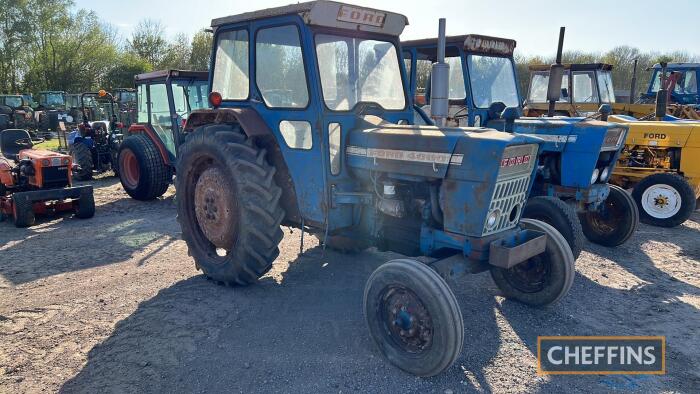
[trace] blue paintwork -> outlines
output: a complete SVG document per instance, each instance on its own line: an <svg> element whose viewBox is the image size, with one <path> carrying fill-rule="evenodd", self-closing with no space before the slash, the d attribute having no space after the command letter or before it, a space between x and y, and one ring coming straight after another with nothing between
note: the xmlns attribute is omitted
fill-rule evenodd
<svg viewBox="0 0 700 394"><path fill-rule="evenodd" d="M609 193L607 183L599 181L593 186L590 181L594 169L609 166L612 172L623 146L611 155L601 155L601 150L606 132L613 127L621 127L619 125L603 122L587 120L583 118L531 118L521 117L513 124L513 132L534 135L576 137L574 142L571 138L565 142L546 141L543 145L542 152L559 154L561 158L561 180L554 184L543 176L538 177L532 191L532 195L547 195L577 199L579 209L596 209ZM452 42L448 40L447 45L453 51L459 52L464 78L466 97L460 104L467 107L468 116L467 125L474 126L478 118L483 125L505 131L505 122L500 119L491 119L488 109L476 107L471 94L470 78L467 58L472 55L463 49L463 42ZM402 50L405 58L410 54L411 72L409 88L413 96L417 91L416 63L419 50L423 53L437 52L437 42L415 46L403 46ZM523 102L512 56L509 56L516 80L518 103ZM522 114L522 107L519 103L518 109Z"/></svg>
<svg viewBox="0 0 700 394"><path fill-rule="evenodd" d="M667 75L675 71L682 71L695 70L696 76L695 83L696 81L695 94L680 94L674 91L671 94L672 102L689 105L695 104L700 105L700 94L696 93L700 91L700 64L696 63L686 63L684 64L669 64L666 68ZM661 66L657 64L654 67L654 71L648 85L647 91L641 95L648 100L655 100L657 91L653 90L654 81L659 80L661 71L662 71Z"/></svg>
<svg viewBox="0 0 700 394"><path fill-rule="evenodd" d="M315 33L324 32L351 36L351 31L335 31L306 25L298 15L285 15L222 26L216 29L214 40L223 32L238 29L248 29L250 69L250 98L241 101L225 100L221 108L251 108L258 112L277 140L291 176L300 211L306 223L332 231L339 230L355 237L378 238L382 219L375 209L377 197L370 179L378 173L426 189L429 181L447 178L454 182L455 191L449 196L461 209L445 213L445 231L430 227L427 212L418 212L422 217L420 245L416 245L423 254L429 255L435 251L435 244L441 239L460 240L444 246L467 253L472 249L471 244L480 238L505 148L510 145L539 144L540 139L477 129L470 131L431 128L437 133L431 137L417 133L404 134L387 131L387 127L377 128L360 119L358 112L360 105L351 111L335 112L326 108L321 96L322 92L313 38ZM259 29L281 25L295 25L299 30L308 86L309 102L305 109L274 109L266 107L256 83L255 48L253 39ZM341 170L336 176L330 173L328 142L328 127L330 123L340 123L342 132L340 152L345 152L348 145L369 148L401 149L441 153L463 153L465 158L461 167L438 165L356 157L340 154ZM308 121L311 125L313 144L310 150L292 149L286 145L279 129L279 123L284 120ZM411 96L405 93L406 106L399 110L385 110L373 108L367 113L376 115L391 123L413 123L415 114ZM401 53L398 38L380 35L376 39L389 41L396 45L397 55ZM405 87L409 82L402 62L400 68ZM213 72L210 72L209 86L212 86ZM480 259L488 259L487 251ZM508 234L522 231L517 228ZM211 52L214 65L215 51ZM498 240L498 233L491 237ZM366 33L362 37L372 37Z"/></svg>

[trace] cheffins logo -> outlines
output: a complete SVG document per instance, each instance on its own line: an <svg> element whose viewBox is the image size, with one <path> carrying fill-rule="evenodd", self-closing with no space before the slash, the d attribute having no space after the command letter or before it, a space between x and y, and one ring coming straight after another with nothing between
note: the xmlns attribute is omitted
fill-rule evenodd
<svg viewBox="0 0 700 394"><path fill-rule="evenodd" d="M543 336L538 338L538 366L537 371L539 375L556 374L665 374L665 337L661 336Z"/></svg>

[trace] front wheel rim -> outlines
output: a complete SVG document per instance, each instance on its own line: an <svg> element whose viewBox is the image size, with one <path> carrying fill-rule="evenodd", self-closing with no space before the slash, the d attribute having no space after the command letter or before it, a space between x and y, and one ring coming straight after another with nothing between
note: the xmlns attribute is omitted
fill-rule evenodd
<svg viewBox="0 0 700 394"><path fill-rule="evenodd" d="M681 209L681 205L682 199L680 193L672 186L665 184L656 184L646 189L643 193L641 199L642 208L647 214L657 219L667 219L672 217L678 213Z"/></svg>
<svg viewBox="0 0 700 394"><path fill-rule="evenodd" d="M427 308L418 296L411 290L399 285L393 285L386 288L382 293L377 311L379 319L383 324L385 334L395 346L404 352L411 354L419 354L429 349L433 341L434 328L432 318Z"/></svg>
<svg viewBox="0 0 700 394"><path fill-rule="evenodd" d="M543 256L546 252L542 254L534 257L509 269L505 270L504 275L504 279L514 288L523 293L537 293L545 289L549 282L551 269L551 265L548 256Z"/></svg>

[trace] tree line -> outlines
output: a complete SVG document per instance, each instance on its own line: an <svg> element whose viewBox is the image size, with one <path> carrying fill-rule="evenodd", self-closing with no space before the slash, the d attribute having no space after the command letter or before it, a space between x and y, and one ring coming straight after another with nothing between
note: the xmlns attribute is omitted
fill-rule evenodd
<svg viewBox="0 0 700 394"><path fill-rule="evenodd" d="M161 69L181 69L208 70L212 34L203 30L190 37L181 33L171 39L167 38L162 23L147 18L138 23L129 38L120 37L114 27L98 17L94 11L76 8L72 0L0 0L0 93L38 92L44 90L59 90L71 92L80 92L133 86L133 78L135 74Z"/></svg>
<svg viewBox="0 0 700 394"><path fill-rule="evenodd" d="M160 69L183 69L208 70L212 34L203 30L190 37L181 33L170 39L166 36L164 27L160 22L150 19L140 20L129 38L120 37L114 27L99 18L94 11L76 8L73 0L0 0L0 93L36 92L44 90L60 90L78 92L133 86L134 74ZM633 60L638 59L638 81L635 97L646 88L650 75L646 68L660 61L699 61L698 57L682 51L668 52L643 52L631 46L620 46L606 52L597 53L574 51L564 53L564 62L577 63L594 63L599 62L612 64L615 90L629 91L633 72ZM551 64L555 57L529 56L516 53L517 71L522 93L526 94L529 77L528 66L532 64Z"/></svg>

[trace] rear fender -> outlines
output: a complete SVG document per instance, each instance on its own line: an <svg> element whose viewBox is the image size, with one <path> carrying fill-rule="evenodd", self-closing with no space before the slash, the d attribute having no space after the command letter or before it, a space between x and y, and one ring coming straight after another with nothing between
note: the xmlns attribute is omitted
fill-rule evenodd
<svg viewBox="0 0 700 394"><path fill-rule="evenodd" d="M208 124L239 124L248 138L253 139L258 146L267 150L267 157L271 164L276 168L275 181L283 189L283 195L280 201L286 213L286 221L300 224L301 220L293 181L275 136L257 111L251 108L220 108L218 109L208 109L195 111L190 114L183 130L184 135L194 131L197 127Z"/></svg>

